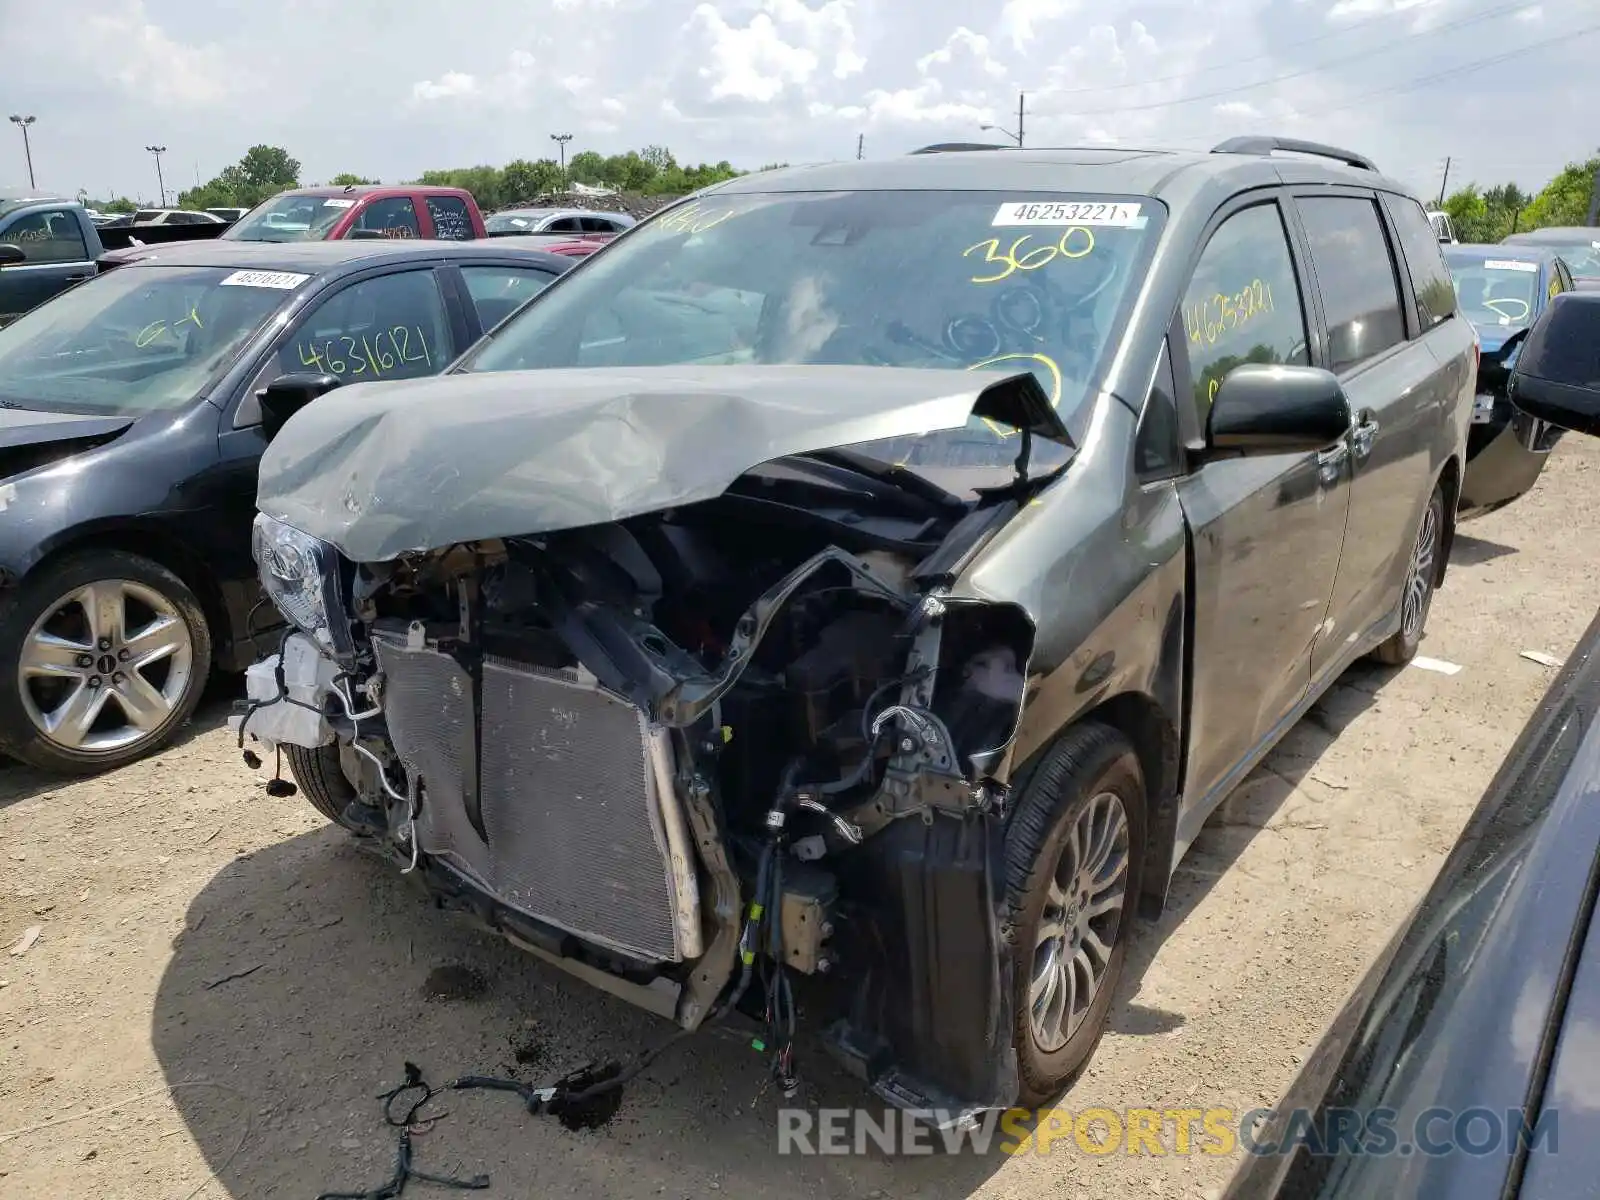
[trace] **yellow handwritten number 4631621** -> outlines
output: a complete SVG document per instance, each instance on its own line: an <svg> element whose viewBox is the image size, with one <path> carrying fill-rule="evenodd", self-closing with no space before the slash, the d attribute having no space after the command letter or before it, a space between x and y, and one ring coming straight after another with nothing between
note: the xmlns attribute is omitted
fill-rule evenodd
<svg viewBox="0 0 1600 1200"><path fill-rule="evenodd" d="M1085 257L1093 251L1096 242L1091 230L1081 226L1067 228L1057 242L1041 245L1024 252L1022 248L1034 235L1023 235L1014 240L1006 251L1001 252L999 238L986 239L964 250L961 256L966 257L979 250L985 250L983 262L1000 266L1001 270L991 275L971 277L971 282L980 284L993 283L1007 278L1019 270L1028 271L1040 269L1059 257L1073 259Z"/></svg>

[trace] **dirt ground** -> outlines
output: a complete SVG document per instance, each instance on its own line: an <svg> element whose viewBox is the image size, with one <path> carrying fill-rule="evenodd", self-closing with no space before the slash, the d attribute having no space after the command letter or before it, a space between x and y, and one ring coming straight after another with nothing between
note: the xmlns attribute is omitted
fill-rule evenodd
<svg viewBox="0 0 1600 1200"><path fill-rule="evenodd" d="M434 911L403 879L355 849L297 797L274 800L240 760L224 728L228 696L210 701L185 743L156 759L96 780L62 784L13 765L0 766L0 1197L33 1200L179 1200L314 1196L325 1190L371 1188L387 1177L395 1150L373 1095L398 1083L407 1059L438 1080L476 1071L548 1079L588 1058L628 1053L661 1037L668 1027ZM1424 655L1461 665L1460 673L1354 668L1229 802L1183 863L1167 916L1140 930L1106 1040L1066 1107L1253 1107L1274 1102L1356 978L1422 892L1554 671L1519 655L1522 650L1565 656L1600 601L1600 442L1567 437L1534 493L1461 533L1449 582L1434 606ZM730 1028L679 1045L628 1090L613 1120L587 1131L523 1113L513 1097L480 1093L444 1096L433 1111L449 1114L415 1143L423 1170L492 1176L488 1197L1011 1197L1216 1196L1235 1163L1222 1157L1084 1156L1066 1140L1049 1155L780 1157L764 1061ZM811 1105L868 1104L815 1046L800 1046ZM40 935L20 956L5 952L35 925ZM407 1197L457 1194L416 1183Z"/></svg>

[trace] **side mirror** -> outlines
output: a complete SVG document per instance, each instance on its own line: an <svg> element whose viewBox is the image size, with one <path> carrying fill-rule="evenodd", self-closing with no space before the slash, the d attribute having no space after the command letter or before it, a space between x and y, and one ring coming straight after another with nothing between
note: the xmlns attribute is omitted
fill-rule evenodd
<svg viewBox="0 0 1600 1200"><path fill-rule="evenodd" d="M1351 425L1350 405L1336 376L1322 368L1248 363L1235 367L1224 377L1212 401L1207 424L1207 449L1248 454L1273 454L1317 451L1330 447L1344 437Z"/></svg>
<svg viewBox="0 0 1600 1200"><path fill-rule="evenodd" d="M1528 332L1508 385L1508 396L1515 407L1552 425L1600 437L1600 291L1566 292L1556 296Z"/></svg>
<svg viewBox="0 0 1600 1200"><path fill-rule="evenodd" d="M0 268L26 262L26 256L20 247L14 244L0 244Z"/></svg>
<svg viewBox="0 0 1600 1200"><path fill-rule="evenodd" d="M273 439L290 417L313 401L340 385L340 380L331 374L294 373L278 377L257 394L262 414L261 427L268 441Z"/></svg>

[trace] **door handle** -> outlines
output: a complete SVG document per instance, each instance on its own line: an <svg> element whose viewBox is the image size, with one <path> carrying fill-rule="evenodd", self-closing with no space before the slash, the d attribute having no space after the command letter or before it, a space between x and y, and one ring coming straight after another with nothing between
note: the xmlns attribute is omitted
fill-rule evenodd
<svg viewBox="0 0 1600 1200"><path fill-rule="evenodd" d="M1376 435L1380 428L1380 424L1371 413L1362 413L1362 418L1352 431L1352 443L1356 457L1363 460L1370 455Z"/></svg>
<svg viewBox="0 0 1600 1200"><path fill-rule="evenodd" d="M91 278L93 275L92 271L78 274L69 274L64 277L67 281L72 282L82 281Z"/></svg>
<svg viewBox="0 0 1600 1200"><path fill-rule="evenodd" d="M1317 462L1320 467L1331 467L1339 465L1349 456L1349 446L1342 441L1338 446L1317 453Z"/></svg>

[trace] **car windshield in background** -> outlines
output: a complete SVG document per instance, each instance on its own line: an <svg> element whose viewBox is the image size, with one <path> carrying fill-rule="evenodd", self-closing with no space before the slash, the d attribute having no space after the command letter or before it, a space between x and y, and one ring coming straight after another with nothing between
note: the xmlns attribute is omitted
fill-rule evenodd
<svg viewBox="0 0 1600 1200"><path fill-rule="evenodd" d="M491 233L518 233L531 231L548 214L538 211L516 211L495 214L485 218L485 229Z"/></svg>
<svg viewBox="0 0 1600 1200"><path fill-rule="evenodd" d="M179 407L195 399L230 364L246 340L294 294L287 284L306 277L280 273L246 272L224 267L136 266L112 271L27 313L0 331L0 402L25 408L93 414L137 414ZM250 283L267 277L270 287Z"/></svg>
<svg viewBox="0 0 1600 1200"><path fill-rule="evenodd" d="M567 367L711 364L824 364L1033 372L1069 425L1098 374L1165 217L1165 208L1147 197L912 191L713 195L655 216L533 302L462 359L457 370L488 371ZM1014 432L975 420L967 431L897 442L892 451L898 461L929 466L991 466L1015 458Z"/></svg>
<svg viewBox="0 0 1600 1200"><path fill-rule="evenodd" d="M1446 252L1445 257L1451 272L1461 312L1472 324L1512 327L1525 326L1532 318L1539 291L1540 263L1533 258L1517 258L1514 247L1506 247L1506 253L1492 257Z"/></svg>
<svg viewBox="0 0 1600 1200"><path fill-rule="evenodd" d="M1566 244L1558 244L1554 247L1575 277L1586 278L1600 278L1600 239Z"/></svg>
<svg viewBox="0 0 1600 1200"><path fill-rule="evenodd" d="M222 235L224 239L276 242L308 240L322 240L333 227L357 202L352 198L289 195L278 198L251 211Z"/></svg>

